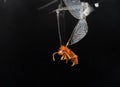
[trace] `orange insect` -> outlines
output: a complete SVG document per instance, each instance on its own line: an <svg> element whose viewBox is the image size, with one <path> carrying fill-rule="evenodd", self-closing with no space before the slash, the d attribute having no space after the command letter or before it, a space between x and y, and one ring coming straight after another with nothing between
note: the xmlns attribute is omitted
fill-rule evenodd
<svg viewBox="0 0 120 87"><path fill-rule="evenodd" d="M71 60L72 64L73 67L74 65L78 64L78 56L72 51L67 47L63 45L61 45L58 51L59 52L54 52L53 55L53 61L55 61L55 56L54 58L55 54L61 55L61 60L66 60L66 63L68 63L68 60Z"/></svg>

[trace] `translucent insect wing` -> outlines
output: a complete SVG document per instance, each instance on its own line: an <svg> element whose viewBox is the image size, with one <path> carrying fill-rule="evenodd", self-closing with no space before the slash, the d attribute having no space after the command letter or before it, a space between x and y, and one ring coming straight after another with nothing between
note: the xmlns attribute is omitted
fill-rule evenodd
<svg viewBox="0 0 120 87"><path fill-rule="evenodd" d="M65 4L67 7L71 7L71 10L68 11L77 19L80 19L81 8L81 4L80 0L63 0ZM77 6L77 9L74 9L75 6Z"/></svg>
<svg viewBox="0 0 120 87"><path fill-rule="evenodd" d="M71 36L67 44L68 45L72 45L78 42L86 35L88 31L88 27L87 23L85 19L80 19L82 20L79 20L71 35Z"/></svg>

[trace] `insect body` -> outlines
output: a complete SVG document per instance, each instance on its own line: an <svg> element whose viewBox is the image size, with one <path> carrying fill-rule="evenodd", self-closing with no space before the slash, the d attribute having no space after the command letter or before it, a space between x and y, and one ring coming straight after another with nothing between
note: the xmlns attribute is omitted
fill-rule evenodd
<svg viewBox="0 0 120 87"><path fill-rule="evenodd" d="M53 55L53 61L55 61L55 56L54 58L55 54L57 54L61 56L61 60L66 60L66 62L67 64L69 59L72 63L72 66L76 65L77 63L78 65L78 56L71 50L66 46L62 45L61 45L58 51L59 52L54 52Z"/></svg>

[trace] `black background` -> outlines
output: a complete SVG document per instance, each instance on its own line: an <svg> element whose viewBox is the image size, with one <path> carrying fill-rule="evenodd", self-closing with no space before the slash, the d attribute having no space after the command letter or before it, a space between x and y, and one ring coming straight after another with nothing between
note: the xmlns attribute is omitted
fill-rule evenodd
<svg viewBox="0 0 120 87"><path fill-rule="evenodd" d="M119 47L120 41L120 28L119 24L120 18L120 11L119 0L105 0L101 2L99 8L95 8L95 11L88 16L87 19L89 30L88 34L78 43L73 45L69 47L79 56L79 63L77 66L71 67L58 59L57 59L56 63L52 61L52 53L56 51L59 47L59 40L57 32L57 28L56 15L55 13L49 13L53 10L57 8L58 3L57 3L42 10L38 10L39 7L51 1L52 0L9 0L5 3L1 0L0 1L0 87L46 87L47 85L52 86L62 87L66 86L95 87L119 87L120 77L120 45ZM72 30L77 21L67 12L65 18L67 28L65 34L69 36L70 32L69 29ZM95 1L86 0L92 5Z"/></svg>

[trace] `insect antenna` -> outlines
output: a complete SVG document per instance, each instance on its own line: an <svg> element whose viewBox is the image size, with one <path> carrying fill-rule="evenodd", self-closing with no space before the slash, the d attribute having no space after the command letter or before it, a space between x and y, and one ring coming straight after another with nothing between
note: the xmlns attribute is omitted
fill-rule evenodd
<svg viewBox="0 0 120 87"><path fill-rule="evenodd" d="M59 15L59 11L56 11L57 15L57 19L58 29L59 41L60 39L60 46L62 43L62 41L60 29L60 24Z"/></svg>
<svg viewBox="0 0 120 87"><path fill-rule="evenodd" d="M58 10L56 10L57 18L58 31L58 32L60 43L60 45L64 44L62 42L61 30L60 23L60 11ZM59 10L62 6L62 0L61 1L59 5L58 4L58 8Z"/></svg>

